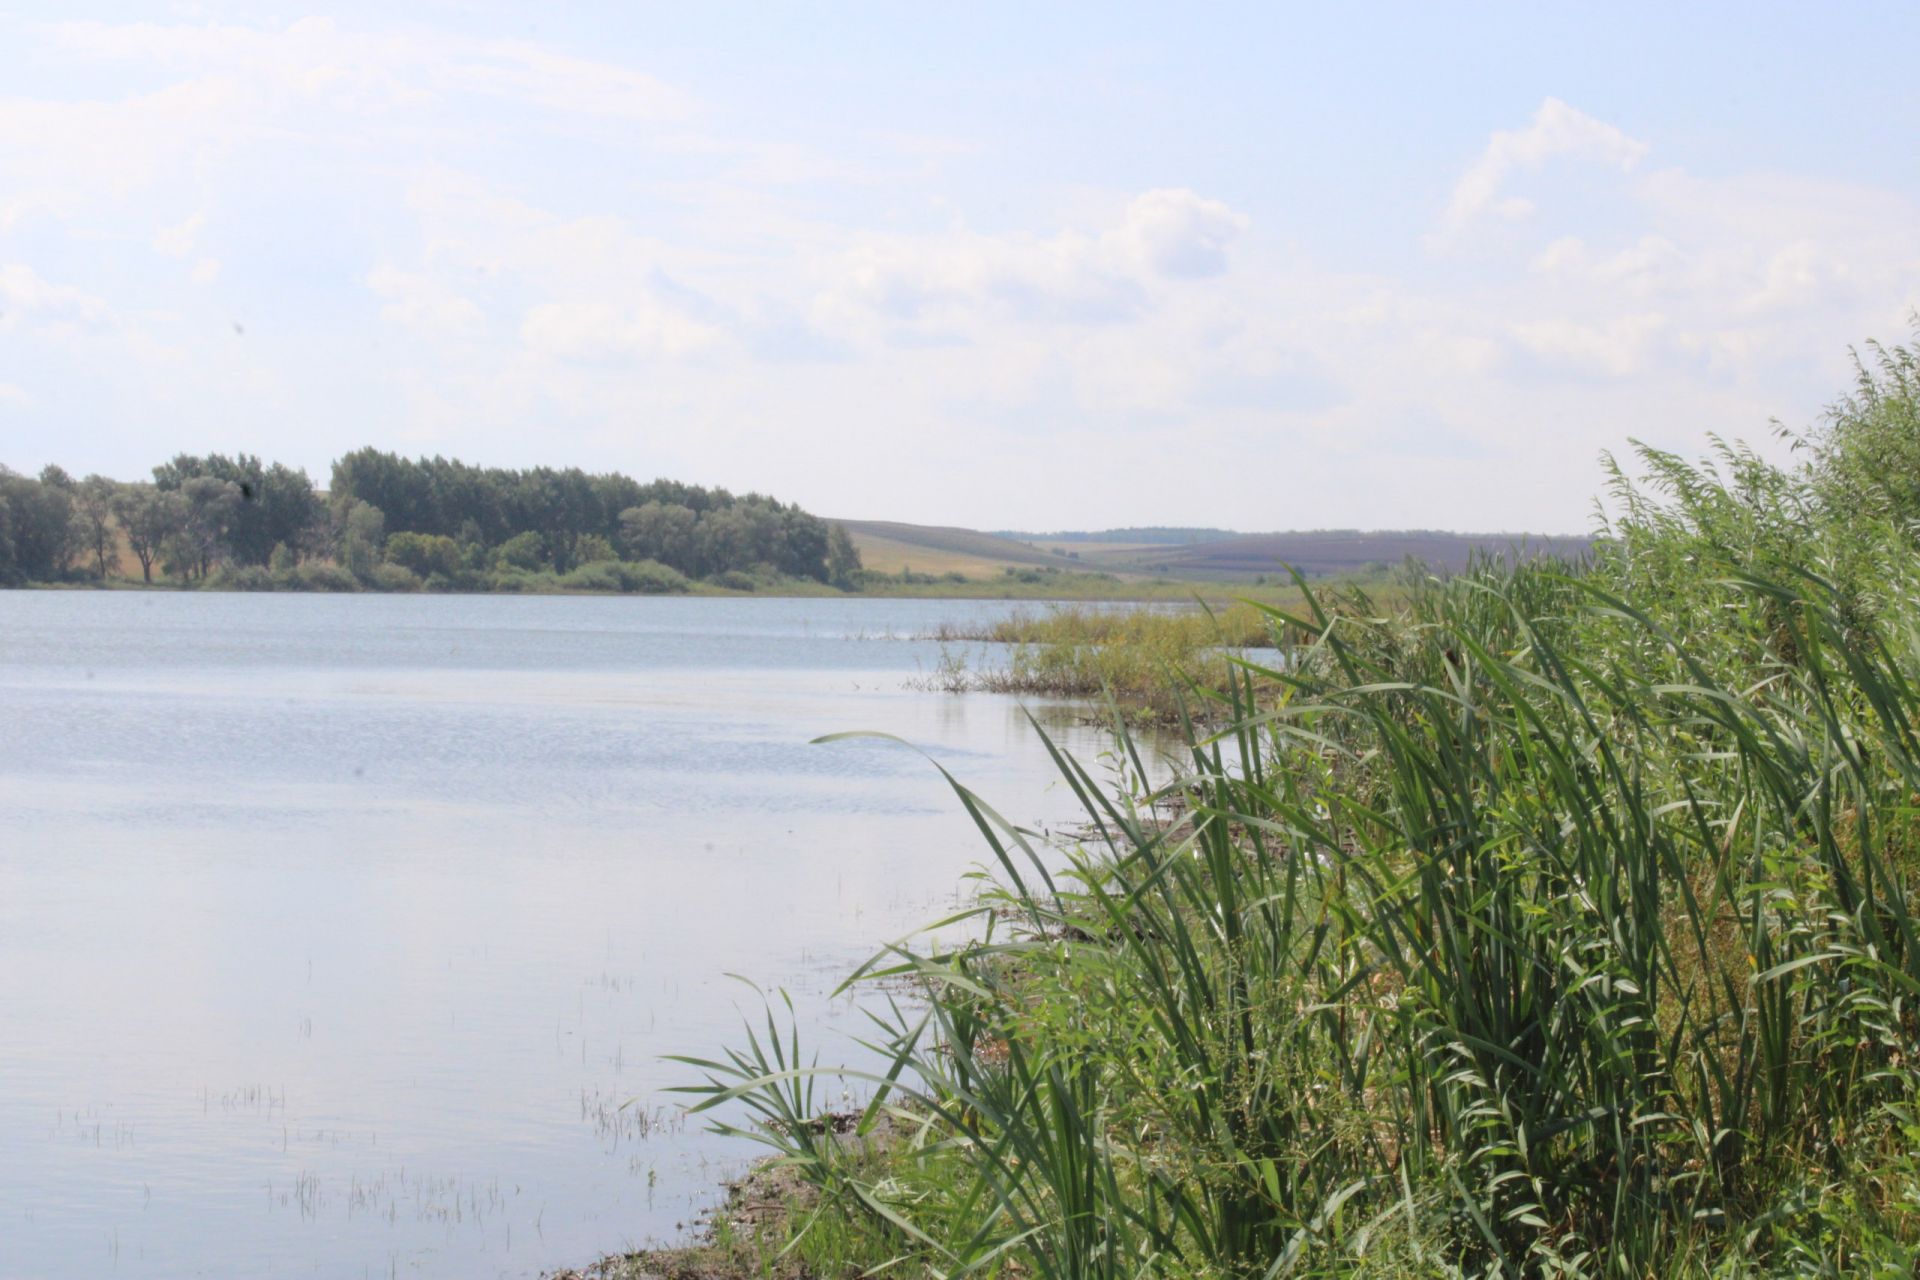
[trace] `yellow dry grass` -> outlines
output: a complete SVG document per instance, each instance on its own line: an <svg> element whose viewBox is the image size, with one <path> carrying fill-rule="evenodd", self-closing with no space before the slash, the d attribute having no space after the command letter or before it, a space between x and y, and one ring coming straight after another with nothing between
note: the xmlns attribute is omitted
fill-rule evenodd
<svg viewBox="0 0 1920 1280"><path fill-rule="evenodd" d="M1007 567L1021 567L1016 562L910 544L850 529L850 535L861 556L864 568L894 575L907 568L917 573L941 574L956 572L975 578L999 576Z"/></svg>

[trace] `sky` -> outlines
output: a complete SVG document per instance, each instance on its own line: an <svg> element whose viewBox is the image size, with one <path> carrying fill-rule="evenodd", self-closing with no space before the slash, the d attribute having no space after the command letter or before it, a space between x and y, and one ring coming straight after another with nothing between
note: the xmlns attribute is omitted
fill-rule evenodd
<svg viewBox="0 0 1920 1280"><path fill-rule="evenodd" d="M136 478L175 452L249 452L326 475L333 457L363 445L505 466L570 465L766 492L829 516L1040 530L1140 525L1575 532L1591 529L1603 453L1645 443L1697 456L1716 433L1785 456L1773 424L1805 431L1850 383L1852 347L1911 340L1920 299L1920 6L1884 5L728 4L178 4L10 7L0 0L0 464Z"/></svg>

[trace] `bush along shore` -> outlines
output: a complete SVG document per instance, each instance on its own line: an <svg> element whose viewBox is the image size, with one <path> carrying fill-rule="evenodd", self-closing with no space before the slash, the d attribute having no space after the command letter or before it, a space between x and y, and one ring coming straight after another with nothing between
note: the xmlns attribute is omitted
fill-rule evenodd
<svg viewBox="0 0 1920 1280"><path fill-rule="evenodd" d="M1059 754L1060 774L1086 806L1086 835L1071 847L1043 847L954 781L997 871L966 946L892 945L848 981L869 988L870 1101L854 1116L823 1115L814 1055L776 1015L722 1056L690 1061L696 1105L773 1150L775 1168L804 1189L784 1215L727 1214L707 1248L607 1262L605 1274L986 1275L1049 1277L1914 1275L1920 1267L1920 947L1913 900L1920 883L1920 379L1912 350L1878 350L1792 469L1730 446L1699 466L1647 448L1611 476L1610 518L1592 560L1578 565L1482 561L1457 577L1412 579L1392 609L1305 591L1299 609L1267 611L1279 642L1305 637L1284 668L1241 658L1180 694L1224 715L1210 731L1190 716L1164 787L1121 729L1122 786Z"/></svg>

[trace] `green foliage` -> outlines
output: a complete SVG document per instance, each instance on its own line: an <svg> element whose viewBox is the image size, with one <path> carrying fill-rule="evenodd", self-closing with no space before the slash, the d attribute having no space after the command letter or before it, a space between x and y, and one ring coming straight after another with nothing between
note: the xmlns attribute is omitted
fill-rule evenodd
<svg viewBox="0 0 1920 1280"><path fill-rule="evenodd" d="M113 481L96 474L87 477L71 490L72 514L75 539L93 559L95 576L103 580L109 575L116 539L114 503L119 488Z"/></svg>
<svg viewBox="0 0 1920 1280"><path fill-rule="evenodd" d="M557 578L557 585L562 589L578 591L660 594L685 592L691 585L685 577L667 566L651 561L626 562L611 560L587 564Z"/></svg>
<svg viewBox="0 0 1920 1280"><path fill-rule="evenodd" d="M272 582L294 584L301 561L329 557L361 583L375 585L382 563L403 568L434 590L554 590L569 571L623 559L664 567L623 575L628 591L682 591L686 578L736 571L767 581L827 582L830 535L824 521L770 498L661 480L644 485L618 474L590 475L575 469L489 470L439 458L413 461L367 448L344 456L334 464L330 510L304 472L248 455L179 455L155 468L152 485L121 485L98 475L79 483L55 466L35 480L0 469L0 585L62 580L83 555L93 576L105 578L113 572L117 541L123 536L150 584L157 564L183 580L215 586L261 579L217 570L255 566L272 571Z"/></svg>
<svg viewBox="0 0 1920 1280"><path fill-rule="evenodd" d="M695 563L697 512L684 505L654 500L622 511L619 517L620 529L619 544L624 554L631 559L650 559L669 564L689 566Z"/></svg>
<svg viewBox="0 0 1920 1280"><path fill-rule="evenodd" d="M999 664L942 671L938 687L1075 698L1115 698L1132 719L1176 721L1182 712L1184 686L1190 680L1216 688L1226 685L1236 653L1275 644L1273 618L1250 603L1237 603L1219 611L1191 607L1166 610L1055 605L1040 614L1016 613L978 628L941 627L930 637L948 643L974 641L1008 646Z"/></svg>
<svg viewBox="0 0 1920 1280"><path fill-rule="evenodd" d="M1856 357L1856 389L1830 409L1825 431L1811 442L1820 497L1827 507L1890 520L1911 539L1920 528L1920 353L1920 344L1907 348L1867 344L1872 363ZM1915 333L1920 336L1920 317L1915 318Z"/></svg>
<svg viewBox="0 0 1920 1280"><path fill-rule="evenodd" d="M338 529L338 561L353 575L363 580L370 579L382 561L385 538L384 513L370 504L350 499L335 508L335 522Z"/></svg>
<svg viewBox="0 0 1920 1280"><path fill-rule="evenodd" d="M827 549L827 561L828 579L834 585L844 590L854 587L862 570L862 564L860 554L850 535L843 525L835 523L829 531Z"/></svg>
<svg viewBox="0 0 1920 1280"><path fill-rule="evenodd" d="M184 519L184 501L178 493L162 491L151 485L127 485L120 488L113 498L113 511L128 541L129 546L141 565L144 581L151 584L153 568Z"/></svg>
<svg viewBox="0 0 1920 1280"><path fill-rule="evenodd" d="M281 580L289 590L334 593L354 592L360 589L360 582L349 570L342 566L322 561L308 561L299 565Z"/></svg>
<svg viewBox="0 0 1920 1280"><path fill-rule="evenodd" d="M1081 1277L1910 1275L1920 1253L1920 679L1920 604L1904 527L1829 504L1824 470L1780 471L1735 448L1703 466L1642 450L1640 481L1615 472L1615 511L1597 556L1571 565L1480 559L1456 577L1413 576L1392 610L1353 590L1259 613L1286 660L1163 665L1182 728L1165 745L1173 776L1153 787L1137 741L1118 728L1108 780L1056 750L1062 779L1085 806L1084 835L1050 848L953 781L995 863L997 885L975 909L970 942L891 946L850 980L868 989L878 1061L855 1134L893 1137L877 1162L822 1141L815 1065L773 1024L724 1058L701 1061L703 1108L732 1103L822 1197L818 1211L871 1250L849 1267ZM1051 618L1019 625L1058 646L1124 630L1120 619Z"/></svg>
<svg viewBox="0 0 1920 1280"><path fill-rule="evenodd" d="M453 539L440 535L426 535L409 532L401 532L388 536L385 547L385 558L388 563L398 565L423 578L436 574L451 576L464 570L464 557L459 546Z"/></svg>
<svg viewBox="0 0 1920 1280"><path fill-rule="evenodd" d="M508 539L497 548L494 557L499 567L537 573L547 565L544 539L538 532L524 531Z"/></svg>
<svg viewBox="0 0 1920 1280"><path fill-rule="evenodd" d="M228 557L229 536L240 517L244 501L240 484L216 476L203 474L188 476L171 485L155 483L157 488L178 493L178 521L164 545L165 561L180 577L205 581L213 569Z"/></svg>
<svg viewBox="0 0 1920 1280"><path fill-rule="evenodd" d="M529 571L508 567L495 570L487 579L487 589L508 594L529 594L550 593L559 590L558 577L549 571Z"/></svg>
<svg viewBox="0 0 1920 1280"><path fill-rule="evenodd" d="M332 493L336 502L358 499L382 508L392 530L475 540L496 547L527 531L541 535L547 564L561 574L592 560L609 558L613 547L631 559L655 559L690 577L769 563L781 574L826 581L828 532L823 522L796 508L758 494L741 495L663 480L642 484L620 474L591 475L576 469L535 468L527 471L481 468L442 458L409 460L370 448L343 455L333 467Z"/></svg>
<svg viewBox="0 0 1920 1280"><path fill-rule="evenodd" d="M377 591L402 593L420 591L424 585L420 575L402 565L391 563L381 563L373 566L364 580L368 587Z"/></svg>
<svg viewBox="0 0 1920 1280"><path fill-rule="evenodd" d="M231 504L219 516L217 551L210 555L196 550L192 558L203 567L213 559L230 557L238 564L267 566L275 545L304 546L320 523L323 507L305 470L292 470L279 463L266 464L258 457L241 454L231 458L216 453L202 457L182 454L153 470L155 485L162 490L185 492L193 480L209 480L233 486Z"/></svg>
<svg viewBox="0 0 1920 1280"><path fill-rule="evenodd" d="M56 467L47 468L37 480L0 467L0 584L17 585L29 581L56 581L65 577L75 554L83 548L73 510L73 482Z"/></svg>

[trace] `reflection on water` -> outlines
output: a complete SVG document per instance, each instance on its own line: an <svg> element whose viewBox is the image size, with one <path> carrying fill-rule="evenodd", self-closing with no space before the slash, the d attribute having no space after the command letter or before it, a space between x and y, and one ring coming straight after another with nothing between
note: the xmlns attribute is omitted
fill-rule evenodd
<svg viewBox="0 0 1920 1280"><path fill-rule="evenodd" d="M871 740L808 746L820 733L877 728L921 745L1016 820L1056 825L1074 809L1013 700L908 692L904 679L935 664L939 647L903 638L993 605L946 602L559 599L7 593L0 606L0 1275L525 1275L680 1231L747 1153L687 1125L663 1089L687 1078L661 1054L710 1051L731 1037L746 991L726 974L786 988L832 1051L855 1026L827 993L875 945L951 908L983 850L936 773L913 752ZM1103 744L1070 716L1049 723L1083 757Z"/></svg>

